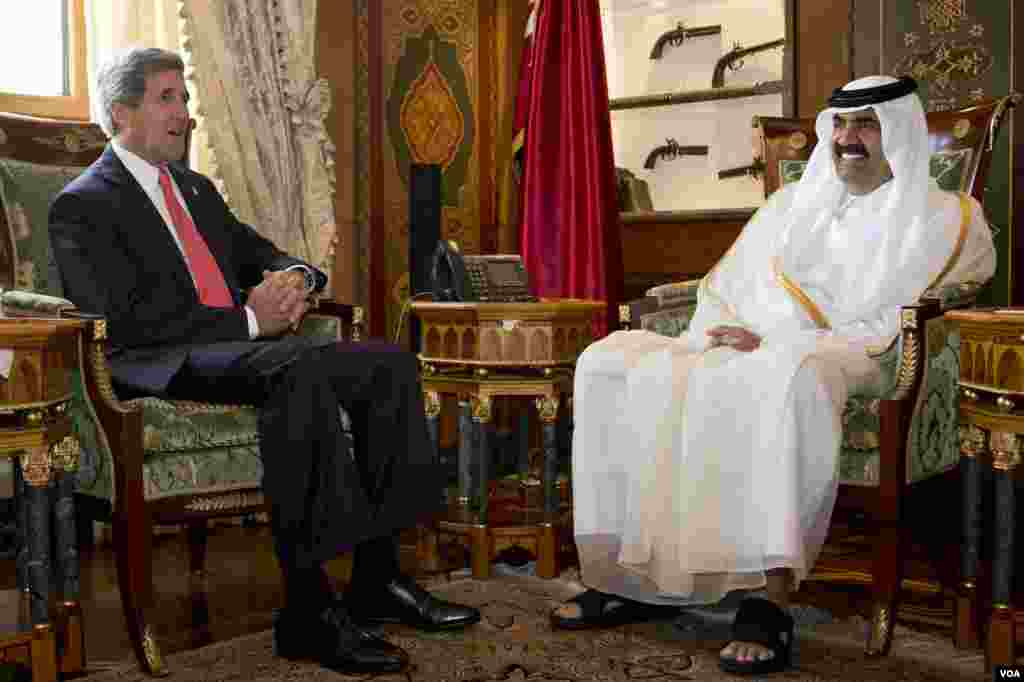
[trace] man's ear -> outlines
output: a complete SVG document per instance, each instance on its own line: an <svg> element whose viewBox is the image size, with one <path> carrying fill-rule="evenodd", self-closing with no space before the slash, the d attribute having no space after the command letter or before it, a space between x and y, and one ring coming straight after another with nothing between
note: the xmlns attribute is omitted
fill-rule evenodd
<svg viewBox="0 0 1024 682"><path fill-rule="evenodd" d="M111 108L111 115L115 130L119 131L124 128L133 109L130 107L122 103L114 103Z"/></svg>

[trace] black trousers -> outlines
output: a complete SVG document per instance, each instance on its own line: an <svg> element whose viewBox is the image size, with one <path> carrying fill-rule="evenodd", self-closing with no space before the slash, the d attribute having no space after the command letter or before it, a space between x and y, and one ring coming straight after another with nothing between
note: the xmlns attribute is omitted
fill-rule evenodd
<svg viewBox="0 0 1024 682"><path fill-rule="evenodd" d="M244 402L260 406L260 448L264 466L263 491L269 502L276 549L282 564L300 569L311 568L367 540L379 538L415 525L420 518L440 510L444 478L432 444L428 438L416 355L384 342L341 343L286 336L281 340L257 341L246 344L230 343L196 347L169 386L166 397L229 403ZM342 424L338 407L343 407L351 419L351 439Z"/></svg>

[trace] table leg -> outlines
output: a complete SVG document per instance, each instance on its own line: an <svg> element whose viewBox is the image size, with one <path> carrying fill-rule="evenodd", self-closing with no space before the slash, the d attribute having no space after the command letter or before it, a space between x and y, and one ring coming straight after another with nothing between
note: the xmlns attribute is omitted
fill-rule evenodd
<svg viewBox="0 0 1024 682"><path fill-rule="evenodd" d="M559 397L557 395L538 398L536 403L542 426L542 434L544 458L543 477L544 511L544 519L538 539L537 576L547 579L556 577L558 573L557 551L558 544L554 525L560 502L557 485L558 467L558 449L557 445Z"/></svg>
<svg viewBox="0 0 1024 682"><path fill-rule="evenodd" d="M50 488L52 473L48 446L42 446L28 451L21 459L25 480L26 518L27 570L28 588L30 592L30 610L33 626L50 622L49 606L52 570L50 555L51 534L50 519L52 510Z"/></svg>
<svg viewBox="0 0 1024 682"><path fill-rule="evenodd" d="M27 520L28 516L26 488L21 459L16 457L12 459L15 510L17 531L16 562L16 585L19 591L28 591L29 582L27 572L28 558L28 549Z"/></svg>
<svg viewBox="0 0 1024 682"><path fill-rule="evenodd" d="M55 522L56 554L60 588L62 596L58 609L59 620L62 626L57 632L62 635L57 644L61 674L73 674L83 672L85 668L84 632L80 602L80 572L73 495L76 477L73 471L65 470L56 480Z"/></svg>
<svg viewBox="0 0 1024 682"><path fill-rule="evenodd" d="M474 440L476 446L475 461L475 478L474 503L480 514L480 522L486 524L489 501L490 467L491 451L492 402L489 397L474 397L472 401L472 416L475 435Z"/></svg>
<svg viewBox="0 0 1024 682"><path fill-rule="evenodd" d="M545 515L549 521L557 513L559 501L557 486L558 464L557 435L557 418L559 403L559 396L546 396L535 400L542 425L542 430L544 461L543 479L544 493L544 509Z"/></svg>
<svg viewBox="0 0 1024 682"><path fill-rule="evenodd" d="M472 478L473 434L470 402L466 400L460 400L458 425L459 437L458 460L458 494L457 503L468 506L472 488Z"/></svg>
<svg viewBox="0 0 1024 682"><path fill-rule="evenodd" d="M992 612L990 617L986 663L990 666L1014 664L1015 618L1011 594L1014 563L1015 502L1013 473L1020 460L1020 436L1010 432L992 432L990 438L995 491L995 552L992 571Z"/></svg>
<svg viewBox="0 0 1024 682"><path fill-rule="evenodd" d="M440 458L440 434L439 427L441 408L441 402L439 393L432 391L424 391L425 416L428 435L428 439L433 450L432 459L442 469L444 482L442 495L446 502L448 493L448 473L447 462Z"/></svg>
<svg viewBox="0 0 1024 682"><path fill-rule="evenodd" d="M958 590L954 615L954 645L959 648L975 648L978 644L977 599L977 574L982 527L982 496L981 491L983 471L979 456L986 452L987 432L976 425L960 425L960 466L962 493L962 530L961 579Z"/></svg>

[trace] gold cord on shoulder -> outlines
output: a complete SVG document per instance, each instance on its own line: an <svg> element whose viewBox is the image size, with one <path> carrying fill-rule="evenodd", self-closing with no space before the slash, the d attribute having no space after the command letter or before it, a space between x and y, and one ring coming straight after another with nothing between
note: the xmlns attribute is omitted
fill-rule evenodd
<svg viewBox="0 0 1024 682"><path fill-rule="evenodd" d="M971 215L971 210L969 196L966 192L958 192L959 196L961 212L961 219L960 228L957 240L952 253L940 272L929 285L927 289L931 289L940 283L945 276L950 272L958 260L962 252L966 239L968 233Z"/></svg>
<svg viewBox="0 0 1024 682"><path fill-rule="evenodd" d="M796 283L789 279L781 269L778 257L773 259L773 268L777 282L794 298L811 318L814 323L821 329L831 329L831 325L828 319L814 302Z"/></svg>

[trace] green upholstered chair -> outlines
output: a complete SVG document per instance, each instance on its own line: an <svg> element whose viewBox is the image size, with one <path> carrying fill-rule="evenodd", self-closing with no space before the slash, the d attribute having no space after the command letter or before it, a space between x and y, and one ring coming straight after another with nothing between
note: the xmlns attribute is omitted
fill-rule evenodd
<svg viewBox="0 0 1024 682"><path fill-rule="evenodd" d="M105 327L102 320L93 320L82 352L83 362L75 377L73 425L83 448L79 460L77 513L111 522L120 589L128 629L139 662L150 674L165 672L159 648L147 615L154 603L150 547L153 524L187 526L192 572L203 571L208 521L214 517L243 515L268 511L259 488L263 469L257 432L257 409L242 405L219 405L149 398L118 400L104 355ZM73 304L62 298L61 282L48 241L48 209L57 192L100 155L107 141L99 127L89 123L49 120L0 113L0 284L5 315L76 315ZM340 339L359 337L363 311L356 307L320 300L316 313L307 315L297 334L327 334Z"/></svg>
<svg viewBox="0 0 1024 682"><path fill-rule="evenodd" d="M983 283L959 283L926 292L919 302L902 310L902 336L880 357L887 379L885 390L850 397L843 416L844 436L839 459L840 492L836 509L861 511L874 529L874 555L870 573L818 566L813 575L835 579L855 579L872 584L874 606L866 650L873 655L888 653L903 566L905 493L916 483L955 471L960 459L957 422L958 334L942 317L943 310L972 305ZM966 109L927 114L932 153L931 172L943 189L965 191L982 202L992 146L1008 108L1018 102L1017 94ZM798 181L816 142L813 119L755 117L753 124L760 137L766 196L788 182ZM653 287L644 298L620 306L620 320L623 326L677 336L684 331L696 307L698 279Z"/></svg>

